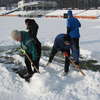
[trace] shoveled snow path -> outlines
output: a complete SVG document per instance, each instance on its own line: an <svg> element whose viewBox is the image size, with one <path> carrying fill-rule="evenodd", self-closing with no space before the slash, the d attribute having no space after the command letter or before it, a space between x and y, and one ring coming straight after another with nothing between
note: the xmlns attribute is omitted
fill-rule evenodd
<svg viewBox="0 0 100 100"><path fill-rule="evenodd" d="M16 74L15 73L10 71L11 67L15 67L13 64L11 65L0 64L0 100L34 100L72 100L99 100L100 96L100 74L99 72L85 71L86 75L85 77L80 74L80 73L73 70L70 70L70 72L67 76L63 76L61 75L63 71L63 66L59 65L54 62L54 63L46 67L41 66L40 69L41 74L36 74L31 78L31 82L29 83L26 82L22 79ZM45 60L47 59L41 59L41 65L45 65L47 61Z"/></svg>

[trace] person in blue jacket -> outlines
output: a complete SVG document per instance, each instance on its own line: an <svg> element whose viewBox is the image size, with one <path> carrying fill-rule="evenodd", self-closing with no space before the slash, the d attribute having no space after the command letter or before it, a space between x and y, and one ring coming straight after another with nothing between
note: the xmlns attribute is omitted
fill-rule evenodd
<svg viewBox="0 0 100 100"><path fill-rule="evenodd" d="M69 35L71 44L72 55L73 59L77 65L78 64L79 64L80 50L79 46L79 42L80 34L79 29L81 26L80 21L76 18L74 17L72 12L70 9L67 14L68 15L67 24L67 34Z"/></svg>
<svg viewBox="0 0 100 100"><path fill-rule="evenodd" d="M60 51L64 54L65 58L65 64L64 71L64 75L68 75L67 74L69 70L69 68L70 62L68 58L70 55L70 46L71 48L70 43L70 38L65 34L60 34L56 36L52 50L50 55L49 60L47 65L52 62L53 59L57 52Z"/></svg>

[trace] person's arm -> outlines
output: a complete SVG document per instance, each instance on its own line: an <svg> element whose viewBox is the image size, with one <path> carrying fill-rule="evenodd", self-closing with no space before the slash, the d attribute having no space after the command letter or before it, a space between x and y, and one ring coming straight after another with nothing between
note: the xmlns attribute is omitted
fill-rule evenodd
<svg viewBox="0 0 100 100"><path fill-rule="evenodd" d="M79 20L77 18L78 27L81 27L81 24Z"/></svg>
<svg viewBox="0 0 100 100"><path fill-rule="evenodd" d="M68 35L71 31L71 24L70 19L68 19L67 24L67 33Z"/></svg>
<svg viewBox="0 0 100 100"><path fill-rule="evenodd" d="M53 59L57 52L57 51L54 46L53 46L49 59L48 63L51 63Z"/></svg>
<svg viewBox="0 0 100 100"><path fill-rule="evenodd" d="M37 23L34 23L34 24L31 31L32 35L32 36L35 40L37 37L37 35L39 27Z"/></svg>
<svg viewBox="0 0 100 100"><path fill-rule="evenodd" d="M71 30L68 26L67 28L67 33L68 35L71 31Z"/></svg>

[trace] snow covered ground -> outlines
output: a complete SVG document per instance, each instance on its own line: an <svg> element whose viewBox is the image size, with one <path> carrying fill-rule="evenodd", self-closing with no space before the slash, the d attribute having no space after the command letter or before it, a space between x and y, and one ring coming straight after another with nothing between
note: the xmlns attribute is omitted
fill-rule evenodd
<svg viewBox="0 0 100 100"><path fill-rule="evenodd" d="M8 64L0 63L0 100L34 100L62 100L90 100L88 99L95 100L99 100L100 98L100 73L98 72L86 71L85 69L84 71L86 74L85 78L84 76L83 76L78 72L71 69L69 74L65 77L62 77L61 75L63 71L63 64L58 63L54 62L46 68L42 67L47 63L48 58L44 57L41 58L40 66L40 70L41 74L35 74L33 78L32 76L31 83L27 83L11 70L11 68L18 67L20 67L14 64ZM100 49L99 45L100 39L100 33L99 35L100 26L99 28L100 19L96 19L98 20L80 20L82 24L82 28L80 29L81 35L80 44L82 51L81 49L81 54L83 54L83 56L90 57L88 58L92 57L99 60L100 58ZM11 55L7 54L7 48L10 49L10 46L16 46L16 43L12 40L11 39L10 34L13 29L25 30L24 18L12 17L0 17L0 56L9 56L13 57L17 63L19 61L23 62L23 59L19 56L15 54ZM40 27L38 36L41 41L43 45L51 45L53 42L56 35L60 33L65 33L66 31L66 20L64 19L50 19L42 18L38 19L38 17L36 20Z"/></svg>
<svg viewBox="0 0 100 100"><path fill-rule="evenodd" d="M32 76L31 83L28 83L26 82L13 72L9 72L9 70L5 68L5 65L1 64L0 65L0 100L37 100L67 100L65 99L74 100L90 100L88 99L95 100L99 100L100 96L100 73L98 72L94 73L96 72L88 71L83 71L88 75L86 76L81 76L81 74L75 71L70 71L69 75L65 77L62 77L61 75L63 71L63 67L62 67L57 64L52 63L54 64L52 64L46 68L40 67L41 74L35 74L33 78ZM43 64L47 63L42 59L41 62ZM14 67L13 65L7 66L6 64L6 67Z"/></svg>
<svg viewBox="0 0 100 100"><path fill-rule="evenodd" d="M97 58L99 61L100 57L100 49L99 45L100 39L100 19L93 20L93 19L91 20L80 20L82 25L82 28L80 30L81 36L80 41L80 45L82 49L85 49L91 51L92 53L93 51L92 56ZM66 33L66 21L65 19L49 18L37 18L36 20L39 25L40 28L39 29L38 36L42 43L48 45L46 44L50 45L52 44L56 35L60 33ZM7 45L13 45L14 43L11 39L10 34L13 29L25 30L25 26L24 21L25 18L13 17L0 17L0 23L1 21L0 26L1 30L0 31L0 46Z"/></svg>

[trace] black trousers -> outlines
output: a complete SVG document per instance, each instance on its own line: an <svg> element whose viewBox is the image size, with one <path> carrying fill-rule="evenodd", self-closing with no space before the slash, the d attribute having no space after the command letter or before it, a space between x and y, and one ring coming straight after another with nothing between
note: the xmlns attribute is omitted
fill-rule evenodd
<svg viewBox="0 0 100 100"><path fill-rule="evenodd" d="M41 55L41 43L38 43L36 46L38 57L38 59L34 61L32 60L33 64L33 66L35 66L39 71L39 63ZM25 63L29 74L33 74L32 67L30 62L28 58L25 56ZM32 56L33 55L29 54L27 55L32 59ZM34 69L34 73L37 72L35 68Z"/></svg>
<svg viewBox="0 0 100 100"><path fill-rule="evenodd" d="M68 53L68 57L65 57L65 61L64 72L68 72L69 70L69 68L70 62L68 58L70 55L70 50L65 50L67 51L63 51ZM56 50L54 46L53 46L49 59L50 64L51 63L54 57L58 51Z"/></svg>
<svg viewBox="0 0 100 100"><path fill-rule="evenodd" d="M68 58L70 55L70 50L65 51L67 52L69 56L67 57L65 57L65 63L64 72L68 72L69 70L70 62Z"/></svg>
<svg viewBox="0 0 100 100"><path fill-rule="evenodd" d="M28 58L25 56L25 62L27 69L27 70L29 74L33 74L33 72L37 72L35 68L34 67L34 71L32 71L32 67L30 62ZM33 61L33 66L35 66L39 71L39 64L40 58L39 58L35 61ZM32 59L31 55L28 56Z"/></svg>

